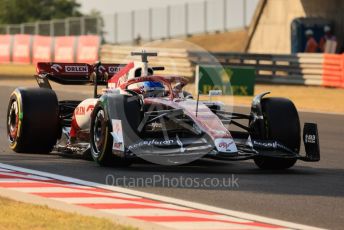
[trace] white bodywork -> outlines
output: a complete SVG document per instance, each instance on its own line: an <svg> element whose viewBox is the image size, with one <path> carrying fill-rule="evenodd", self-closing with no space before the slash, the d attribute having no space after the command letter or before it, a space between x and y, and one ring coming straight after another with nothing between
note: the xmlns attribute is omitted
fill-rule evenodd
<svg viewBox="0 0 344 230"><path fill-rule="evenodd" d="M92 112L98 100L99 99L94 98L90 98L81 102L76 108L74 112L74 117L77 125L79 129L83 130L85 129L89 129L90 127L90 121Z"/></svg>

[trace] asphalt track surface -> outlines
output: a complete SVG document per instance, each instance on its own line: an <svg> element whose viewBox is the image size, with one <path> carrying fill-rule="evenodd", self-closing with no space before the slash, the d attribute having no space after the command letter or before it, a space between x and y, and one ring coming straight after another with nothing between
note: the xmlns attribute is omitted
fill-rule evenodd
<svg viewBox="0 0 344 230"><path fill-rule="evenodd" d="M223 163L206 161L200 161L184 166L163 166L141 163L137 163L125 169L100 167L93 162L77 159L62 157L57 154L42 155L34 154L18 154L11 151L7 146L6 127L6 114L8 99L14 87L2 86L0 81L0 162L37 170L54 173L76 178L106 184L106 179L119 178L117 185L133 186L132 189L163 195L225 208L308 225L332 229L343 229L344 223L344 115L335 115L301 112L300 117L302 122L308 121L318 123L322 160L317 163L298 162L292 169L278 172L258 170L252 161ZM194 181L191 187L182 186L172 182L181 177L202 183L209 182L209 178L214 179L215 184L223 178L237 178L237 184L233 183L231 188L216 186L199 186ZM136 186L132 183L136 178L139 184L142 178L156 179L154 186ZM59 92L62 98L84 98L84 95ZM238 112L248 112L246 108L234 108ZM165 182L158 182L159 178ZM125 184L123 179L124 175L126 179Z"/></svg>

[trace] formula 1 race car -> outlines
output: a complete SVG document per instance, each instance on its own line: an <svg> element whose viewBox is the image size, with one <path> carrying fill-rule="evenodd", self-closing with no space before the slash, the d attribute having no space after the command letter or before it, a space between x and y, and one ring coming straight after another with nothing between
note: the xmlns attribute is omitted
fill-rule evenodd
<svg viewBox="0 0 344 230"><path fill-rule="evenodd" d="M148 67L148 56L157 56L157 54L143 51L131 54L141 56L141 62L131 62L127 65L98 63L94 65L79 63L38 63L36 79L40 88L17 88L10 97L7 116L7 131L10 148L15 152L28 153L47 153L54 151L66 154L77 154L89 157L101 165L128 166L138 157L159 164L184 164L200 158L209 158L228 161L253 159L258 167L264 169L284 169L292 167L298 159L305 161L320 161L320 155L317 125L312 123L304 123L303 138L306 154L299 154L301 141L301 131L298 113L294 105L290 100L283 98L264 97L267 93L259 94L253 100L250 114L242 114L226 111L221 102L201 101L193 98L191 94L182 90L188 81L182 77L172 76L162 76L154 74L155 70L163 71L164 67ZM48 80L67 85L94 85L94 97L82 101L70 100L59 101ZM244 131L235 131L231 127L238 127ZM98 86L103 86L101 94ZM246 121L246 126L238 121Z"/></svg>

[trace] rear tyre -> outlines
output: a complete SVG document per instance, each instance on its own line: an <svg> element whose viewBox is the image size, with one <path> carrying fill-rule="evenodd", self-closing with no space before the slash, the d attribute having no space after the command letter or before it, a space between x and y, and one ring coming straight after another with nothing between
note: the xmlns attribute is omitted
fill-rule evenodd
<svg viewBox="0 0 344 230"><path fill-rule="evenodd" d="M275 140L280 142L293 151L298 153L300 149L301 137L301 131L299 118L298 113L294 105L290 100L283 98L263 98L261 102L265 125L265 131L266 135L258 138L270 140ZM253 160L260 169L287 169L291 167L296 163L297 159L292 158L290 159L284 159L269 157L260 157Z"/></svg>
<svg viewBox="0 0 344 230"><path fill-rule="evenodd" d="M20 153L47 153L51 152L58 138L59 133L58 102L55 92L49 89L37 88L17 88L11 95L9 102L7 113L7 134L10 148L14 151Z"/></svg>
<svg viewBox="0 0 344 230"><path fill-rule="evenodd" d="M115 95L108 99L113 107L111 118L110 117L107 110L101 102L97 104L92 114L90 137L90 143L92 159L100 165L105 166L127 167L132 163L132 159L126 157L123 151L115 150L113 148L113 137L111 133L113 132L112 119L121 120L124 142L123 150L125 150L129 140L128 134L135 136L131 140L135 139L136 133L132 131L138 128L140 121L140 111L141 105L136 96L131 97L126 95Z"/></svg>

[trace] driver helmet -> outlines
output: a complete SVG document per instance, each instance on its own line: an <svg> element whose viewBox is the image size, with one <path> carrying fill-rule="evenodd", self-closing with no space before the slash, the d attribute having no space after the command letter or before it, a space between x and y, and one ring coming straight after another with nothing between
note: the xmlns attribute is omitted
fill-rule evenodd
<svg viewBox="0 0 344 230"><path fill-rule="evenodd" d="M158 82L148 81L144 82L143 83L143 90L147 97L148 96L153 97L158 95L162 96L165 90L165 89L162 83Z"/></svg>

